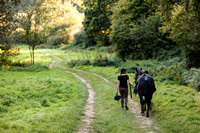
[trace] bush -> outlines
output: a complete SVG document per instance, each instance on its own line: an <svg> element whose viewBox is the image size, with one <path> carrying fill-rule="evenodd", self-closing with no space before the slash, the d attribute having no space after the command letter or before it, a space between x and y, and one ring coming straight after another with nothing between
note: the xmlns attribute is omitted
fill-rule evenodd
<svg viewBox="0 0 200 133"><path fill-rule="evenodd" d="M72 43L62 48L62 50L71 49L69 50L78 49L84 49L92 47L96 47L96 44L93 40L92 42L92 38L87 36L83 30L81 30L81 31L77 33L74 35L74 39Z"/></svg>
<svg viewBox="0 0 200 133"><path fill-rule="evenodd" d="M114 59L110 59L101 55L97 55L93 60L83 59L84 60L77 59L79 60L72 60L66 64L70 67L79 66L89 65L98 66L112 66L119 67L121 64L122 60L119 58Z"/></svg>
<svg viewBox="0 0 200 133"><path fill-rule="evenodd" d="M60 45L64 39L62 36L56 35L51 35L53 36L49 36L47 40L47 44L50 46L54 47L58 47L58 45Z"/></svg>
<svg viewBox="0 0 200 133"><path fill-rule="evenodd" d="M19 54L19 49L15 47L14 47L7 49L5 47L5 50L2 46L2 49L0 45L0 66L2 66L11 65L12 61L9 60L10 55L11 56L15 56Z"/></svg>
<svg viewBox="0 0 200 133"><path fill-rule="evenodd" d="M28 65L26 63L24 64L19 64L18 63L19 67L9 67L11 68L7 70L14 71L25 71L34 72L38 72L50 69L48 67L41 64L30 65L22 67L19 66L22 65Z"/></svg>
<svg viewBox="0 0 200 133"><path fill-rule="evenodd" d="M193 68L191 69L190 70L190 71L185 72L182 74L185 82L190 85L190 86L194 88L198 91L200 91L200 67L199 69Z"/></svg>
<svg viewBox="0 0 200 133"><path fill-rule="evenodd" d="M114 59L110 59L106 57L104 57L101 55L97 55L93 61L92 60L92 65L95 66L113 66L117 67L121 65L120 64L122 60L118 58Z"/></svg>
<svg viewBox="0 0 200 133"><path fill-rule="evenodd" d="M91 64L90 60L86 59L87 60L83 60L77 59L79 60L72 60L66 64L70 67L81 66L87 65L91 65Z"/></svg>

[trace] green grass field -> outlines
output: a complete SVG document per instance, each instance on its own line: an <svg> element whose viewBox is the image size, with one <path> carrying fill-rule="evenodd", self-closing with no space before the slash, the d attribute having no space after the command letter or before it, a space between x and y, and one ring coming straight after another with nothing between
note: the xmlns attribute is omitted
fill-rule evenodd
<svg viewBox="0 0 200 133"><path fill-rule="evenodd" d="M92 86L96 93L94 106L95 116L95 121L91 124L93 127L95 132L108 132L143 133L152 131L154 129L150 127L146 129L141 129L138 124L138 120L132 115L130 111L121 110L120 104L113 99L115 92L120 67L101 67L89 65L90 66L76 66L76 68L84 70L83 72L80 72L68 67L68 62L72 60L82 60L94 58L100 55L105 56L108 58L113 58L115 54L109 54L102 51L65 51L50 49L37 49L35 55L35 65L31 66L29 63L29 52L26 47L21 47L21 54L11 59L16 66L0 69L0 132L72 132L76 132L78 128L82 123L81 118L84 118L84 106L85 106L88 94L86 87L81 81L70 74L64 72L62 68L64 66L69 70L78 74L86 79ZM196 91L187 86L179 85L175 82L168 80L162 80L163 76L155 76L156 86L157 90L153 97L154 108L150 113L150 117L159 128L159 130L155 130L155 132L164 132L168 133L181 132L186 133L190 132L194 133L198 133L200 129L200 94ZM92 74L94 72L106 78L111 82L108 83ZM53 65L54 69L49 69L48 66L52 61L52 57L57 62ZM144 64L156 64L156 60L151 61L140 61ZM129 72L130 81L133 82L134 74ZM136 96L133 96L133 100L140 102L137 94ZM150 69L154 65L149 65L144 69ZM128 67L128 63L123 65Z"/></svg>
<svg viewBox="0 0 200 133"><path fill-rule="evenodd" d="M8 69L1 69L0 74L0 132L11 132L9 133L18 132L72 132L76 131L77 127L81 122L80 120L83 116L84 106L86 103L88 93L84 84L77 79L61 70L52 70L48 69L48 65L51 61L51 59L45 55L49 51L41 51L37 50L36 53L36 65L22 68L23 67L13 67L13 66ZM28 60L28 51L23 51L15 60L21 59ZM55 51L50 51L53 53Z"/></svg>

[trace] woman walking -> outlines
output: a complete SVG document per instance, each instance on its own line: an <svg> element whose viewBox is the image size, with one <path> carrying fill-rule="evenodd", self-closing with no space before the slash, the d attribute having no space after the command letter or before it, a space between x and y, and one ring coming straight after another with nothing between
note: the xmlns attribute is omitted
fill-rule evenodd
<svg viewBox="0 0 200 133"><path fill-rule="evenodd" d="M121 107L124 108L124 100L125 102L125 107L127 111L128 109L128 105L127 107L128 99L128 86L127 84L131 85L129 81L129 77L130 76L126 75L126 69L124 68L123 67L120 71L120 75L118 76L118 80L116 94L118 94L118 90L119 90L121 97Z"/></svg>

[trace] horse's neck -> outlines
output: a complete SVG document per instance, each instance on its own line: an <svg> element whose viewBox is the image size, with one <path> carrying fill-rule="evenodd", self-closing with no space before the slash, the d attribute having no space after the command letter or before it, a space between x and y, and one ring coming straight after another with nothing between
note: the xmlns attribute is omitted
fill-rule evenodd
<svg viewBox="0 0 200 133"><path fill-rule="evenodd" d="M140 76L137 80L137 82L144 76L146 75L144 74L140 75Z"/></svg>

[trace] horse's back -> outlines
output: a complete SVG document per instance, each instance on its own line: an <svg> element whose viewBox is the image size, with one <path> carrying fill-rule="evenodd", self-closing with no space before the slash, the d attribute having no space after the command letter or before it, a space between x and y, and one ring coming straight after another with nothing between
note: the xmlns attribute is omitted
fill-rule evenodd
<svg viewBox="0 0 200 133"><path fill-rule="evenodd" d="M152 92L152 93L156 91L156 89L155 85L154 80L150 75L146 74L142 76L138 81L138 85L139 89L142 88L145 90L143 91L147 93L151 92Z"/></svg>

